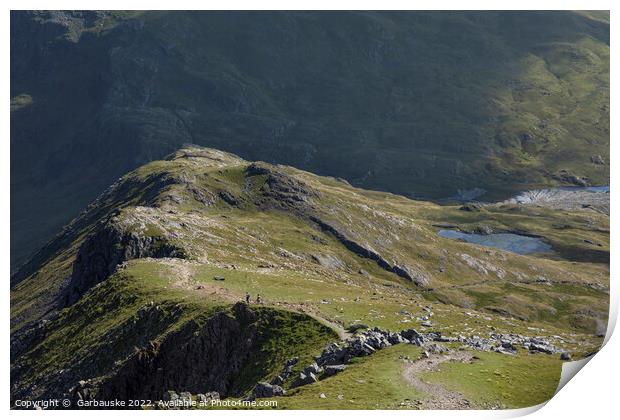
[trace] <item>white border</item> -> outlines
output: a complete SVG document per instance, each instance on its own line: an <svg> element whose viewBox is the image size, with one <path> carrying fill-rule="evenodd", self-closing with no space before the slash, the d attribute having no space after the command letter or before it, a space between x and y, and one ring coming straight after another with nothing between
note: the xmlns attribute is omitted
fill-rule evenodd
<svg viewBox="0 0 620 420"><path fill-rule="evenodd" d="M244 9L248 10L275 9L302 10L323 9L327 10L344 9L365 10L369 9L402 10L476 10L480 9L507 10L611 10L614 22L618 2L593 0L589 1L553 1L545 0L497 1L482 0L422 1L387 0L381 2L364 0L352 1L328 1L322 0L289 2L273 0L253 1L229 0L225 2L177 0L173 2L155 1L31 1L5 1L6 8L1 17L3 39L2 48L5 59L2 69L4 83L3 88L5 101L10 97L10 59L10 9L189 9ZM570 381L546 404L528 409L497 412L471 411L422 411L298 411L293 414L301 419L327 415L342 418L375 418L388 415L395 418L447 418L474 419L514 417L530 413L530 418L539 419L552 417L566 419L604 419L618 416L618 383L620 348L619 338L610 335L617 318L618 304L617 282L613 280L616 273L617 246L611 249L612 277L610 323L605 346L574 379ZM110 416L167 417L176 415L191 418L208 416L212 418L235 418L251 416L266 418L288 416L292 412L272 411L237 411L225 410L213 412L113 412L108 411L72 412L47 411L42 415L46 418L109 418ZM2 302L3 311L6 315L4 341L1 350L5 362L3 366L4 378L2 397L4 410L9 410L9 293ZM5 281L8 293L10 266L9 258L10 212L8 200L4 199L0 208L2 215L2 238L0 260L7 277ZM2 124L5 140L1 143L3 164L0 168L6 198L10 189L10 148L9 115L8 106L2 116ZM11 410L9 415L16 418L37 416L40 412ZM618 90L612 82L611 126L618 114L612 100L617 97ZM614 186L612 186L612 220L617 220L618 208ZM618 45L619 40L612 26L611 35L611 45ZM617 65L616 55L612 54L612 79ZM611 141L611 161L615 163L615 146ZM615 168L611 166L612 180L619 175ZM612 223L612 238L616 237L616 224Z"/></svg>

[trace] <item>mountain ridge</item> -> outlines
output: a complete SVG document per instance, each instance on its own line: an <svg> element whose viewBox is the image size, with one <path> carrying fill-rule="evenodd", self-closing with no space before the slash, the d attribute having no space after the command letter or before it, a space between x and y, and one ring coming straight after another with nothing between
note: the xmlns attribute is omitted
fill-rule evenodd
<svg viewBox="0 0 620 420"><path fill-rule="evenodd" d="M489 200L504 199L521 189L574 183L607 184L609 177L609 25L598 15L568 12L417 12L283 13L83 12L11 12L11 52L12 250L14 265L49 238L117 177L151 160L162 157L186 143L200 144L240 154L245 158L293 165L320 174L341 177L360 187L390 191L412 197L447 198L462 190L485 189Z"/></svg>
<svg viewBox="0 0 620 420"><path fill-rule="evenodd" d="M346 360L368 357L367 369L387 363L392 376L402 377L397 355L411 357L447 336L448 353L463 345L486 363L492 363L522 378L542 369L549 377L542 395L555 388L559 348L579 358L598 348L606 321L609 288L608 265L593 252L608 252L608 217L591 209L571 211L501 203L474 210L407 199L390 193L361 190L335 178L323 177L288 166L248 161L222 151L191 146L134 170L117 181L13 278L11 294L12 399L65 395L75 403L117 394L129 398L160 399L166 390L202 393L217 391L225 399L249 396L257 383L273 381L289 358L302 358L282 384L291 393L280 400L284 406L304 404L312 386L337 386L341 372L311 385L299 384L308 362L335 357L332 343L348 329L351 340L337 345L350 349ZM525 256L442 238L436 231L450 222L454 229L519 232L542 237L554 247L550 253ZM504 381L515 401L497 395L490 403L517 407L533 400ZM244 337L249 356L234 351L238 337ZM403 394L397 393L382 404L395 407ZM344 376L362 374L353 362ZM368 354L359 353L363 341L374 349ZM379 351L389 336L394 348ZM373 330L355 334L361 323ZM246 292L252 295L252 304L242 303ZM501 352L500 340L514 342ZM227 356L235 362L226 368ZM259 293L262 304L253 303Z"/></svg>

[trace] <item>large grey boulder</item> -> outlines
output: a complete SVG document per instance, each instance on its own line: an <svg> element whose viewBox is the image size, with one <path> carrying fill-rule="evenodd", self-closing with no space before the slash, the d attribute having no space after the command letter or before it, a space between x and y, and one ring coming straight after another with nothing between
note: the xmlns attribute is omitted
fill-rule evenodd
<svg viewBox="0 0 620 420"><path fill-rule="evenodd" d="M273 385L266 382L258 382L251 393L257 398L268 398L276 396L281 396L286 394L286 391L281 387L277 385Z"/></svg>
<svg viewBox="0 0 620 420"><path fill-rule="evenodd" d="M343 371L347 368L347 366L343 364L339 364L341 365L331 365L325 366L325 375L329 377L334 375Z"/></svg>
<svg viewBox="0 0 620 420"><path fill-rule="evenodd" d="M324 370L315 362L313 362L313 363L305 367L302 372L307 375L313 373L311 374L315 374L315 375L320 373Z"/></svg>
<svg viewBox="0 0 620 420"><path fill-rule="evenodd" d="M416 345L419 346L423 344L425 340L423 336L417 330L413 329L409 329L407 330L403 330L400 334L403 338Z"/></svg>
<svg viewBox="0 0 620 420"><path fill-rule="evenodd" d="M403 338L401 334L397 333L390 333L387 335L387 339L390 344L394 345L407 342L409 341L404 338Z"/></svg>
<svg viewBox="0 0 620 420"><path fill-rule="evenodd" d="M310 373L306 374L302 372L301 372L296 380L293 385L293 387L296 387L306 385L313 383L318 382L318 379L314 373Z"/></svg>

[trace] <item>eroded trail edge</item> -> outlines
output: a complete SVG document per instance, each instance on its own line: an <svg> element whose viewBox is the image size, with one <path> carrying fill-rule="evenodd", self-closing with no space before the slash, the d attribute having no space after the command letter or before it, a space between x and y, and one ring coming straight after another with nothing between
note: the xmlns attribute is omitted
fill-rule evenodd
<svg viewBox="0 0 620 420"><path fill-rule="evenodd" d="M452 351L452 352L437 354L429 354L428 357L423 357L414 361L406 361L403 374L408 384L429 396L418 403L418 407L422 409L451 409L458 410L471 408L469 401L463 397L460 393L448 390L441 385L427 382L420 378L424 373L437 370L438 366L443 363L449 362L470 363L473 357L470 353L462 351Z"/></svg>

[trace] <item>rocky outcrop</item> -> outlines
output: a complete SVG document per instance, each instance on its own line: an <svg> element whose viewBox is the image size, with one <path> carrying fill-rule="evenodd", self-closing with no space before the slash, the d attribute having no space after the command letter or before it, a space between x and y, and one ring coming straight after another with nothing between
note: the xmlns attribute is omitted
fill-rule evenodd
<svg viewBox="0 0 620 420"><path fill-rule="evenodd" d="M270 398L276 396L281 396L286 394L286 392L283 388L278 385L274 385L264 382L260 382L253 388L252 394L254 398Z"/></svg>
<svg viewBox="0 0 620 420"><path fill-rule="evenodd" d="M360 256L375 261L380 267L412 282L416 285L422 287L426 287L430 282L429 276L419 270L414 269L404 264L396 263L391 263L377 252L367 246L364 246L346 236L346 235L331 224L326 222L315 216L311 216L310 220L317 224L323 230L331 234L343 244L346 248Z"/></svg>
<svg viewBox="0 0 620 420"><path fill-rule="evenodd" d="M424 347L423 355L438 354L446 352L447 348L437 343L459 343L476 350L494 352L512 355L517 354L517 345L532 353L561 354L561 360L568 360L569 355L542 337L531 337L514 334L491 334L489 338L483 338L475 335L469 336L447 337L436 331L425 333L421 333L414 329L409 329L398 332L385 331L376 327L370 330L365 331L341 343L333 343L326 346L321 354L315 358L315 362L304 368L293 383L292 387L303 386L337 374L344 371L353 357L363 357L371 355L380 350L390 346L405 343Z"/></svg>
<svg viewBox="0 0 620 420"><path fill-rule="evenodd" d="M144 348L140 349L121 366L114 375L91 386L88 394L88 398L104 399L146 399L159 400L163 389L181 389L192 394L215 392L219 395L237 395L243 390L236 388L235 381L249 358L258 339L257 316L246 304L238 303L232 307L232 313L220 312L209 319L202 325L192 320L179 330L168 335L160 342L152 342ZM87 398L77 387L71 391L71 399Z"/></svg>
<svg viewBox="0 0 620 420"><path fill-rule="evenodd" d="M87 291L105 279L116 270L117 266L123 262L133 259L150 257L155 258L184 258L186 254L183 249L168 242L165 237L141 235L124 229L112 220L99 224L94 233L89 236L80 247L77 253L64 301L64 306L69 306L76 302Z"/></svg>
<svg viewBox="0 0 620 420"><path fill-rule="evenodd" d="M314 261L320 265L325 268L332 269L346 269L346 264L341 260L337 257L333 255L328 255L315 253L310 255L313 261Z"/></svg>
<svg viewBox="0 0 620 420"><path fill-rule="evenodd" d="M286 361L283 369L270 384L275 385L279 385L279 386L283 385L286 380L291 375L293 370L293 366L294 366L298 363L299 359L297 356Z"/></svg>
<svg viewBox="0 0 620 420"><path fill-rule="evenodd" d="M247 166L245 173L246 177L251 178L255 176L267 176L260 189L261 194L255 203L262 207L269 207L292 211L299 213L308 210L312 205L312 199L320 197L319 191L313 188L298 178L287 174L261 162L255 162Z"/></svg>
<svg viewBox="0 0 620 420"><path fill-rule="evenodd" d="M41 319L43 320L30 322L11 334L10 341L10 356L12 361L31 347L33 343L37 342L43 333L44 327L49 321L49 319Z"/></svg>

